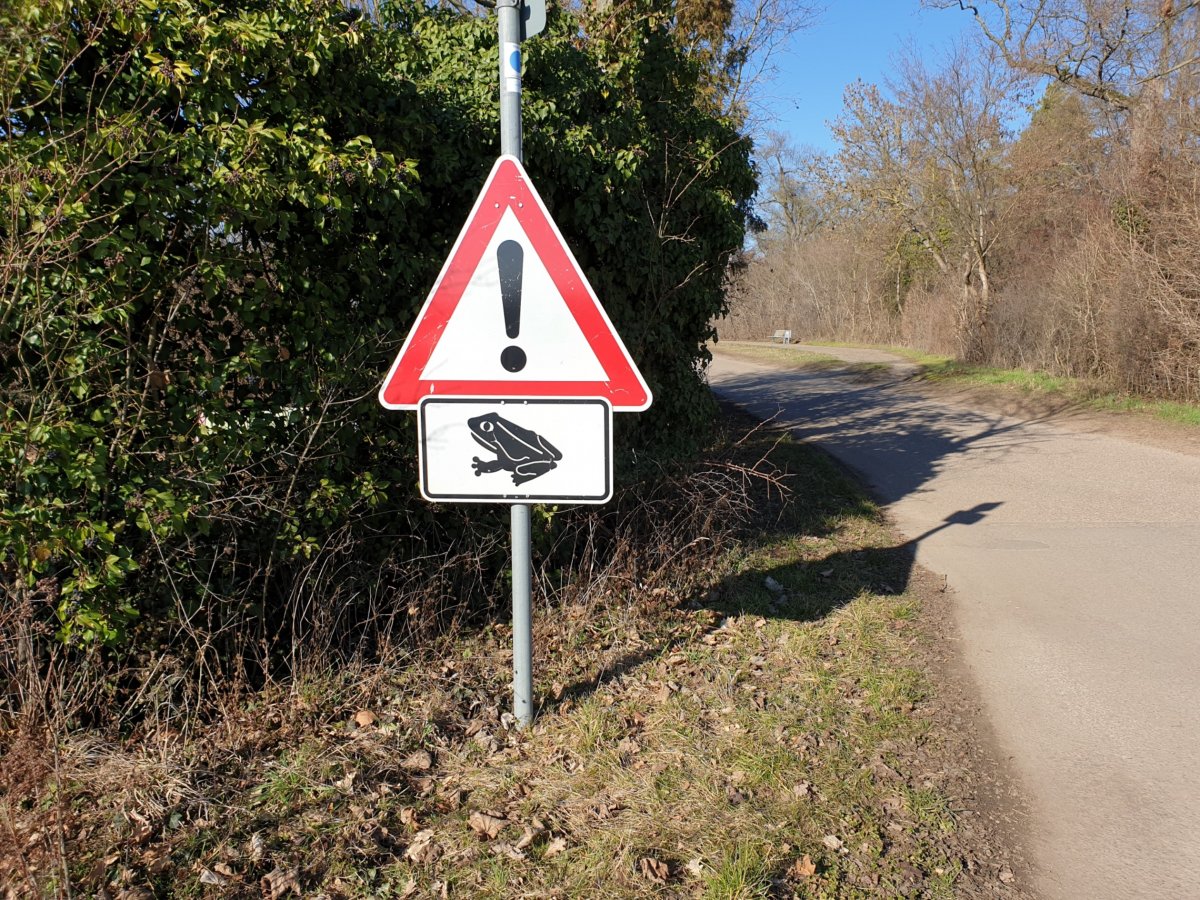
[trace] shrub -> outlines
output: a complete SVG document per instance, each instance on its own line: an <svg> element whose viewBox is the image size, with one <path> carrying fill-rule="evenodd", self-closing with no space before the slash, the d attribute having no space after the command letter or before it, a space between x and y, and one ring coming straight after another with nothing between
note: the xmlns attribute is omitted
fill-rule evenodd
<svg viewBox="0 0 1200 900"><path fill-rule="evenodd" d="M322 631L322 647L376 649L380 640L429 630L469 599L483 600L503 577L504 549L485 537L500 518L487 508L431 507L417 500L413 417L380 410L373 394L462 224L498 148L493 24L403 0L371 21L331 0L171 0L69 3L16 0L1 9L0 142L0 418L0 566L7 599L0 669L15 675L18 644L46 646L45 630L79 653L105 646L144 661L165 653L189 671L264 673ZM712 317L723 310L725 263L738 248L754 182L748 147L734 125L704 105L705 70L674 42L661 3L645 3L617 35L587 38L581 22L555 15L546 34L527 45L526 161L557 221L657 395L656 408L623 429L628 448L680 452L702 431L708 406L696 373ZM414 601L415 559L431 559L424 584L443 612Z"/></svg>

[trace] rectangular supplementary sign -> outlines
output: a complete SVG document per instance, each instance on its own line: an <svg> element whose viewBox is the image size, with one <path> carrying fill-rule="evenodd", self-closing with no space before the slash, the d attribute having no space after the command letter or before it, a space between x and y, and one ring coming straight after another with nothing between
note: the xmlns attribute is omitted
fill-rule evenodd
<svg viewBox="0 0 1200 900"><path fill-rule="evenodd" d="M426 397L419 405L418 426L421 490L426 499L437 502L564 503L605 503L612 495L612 410L609 401L599 398L492 398Z"/></svg>

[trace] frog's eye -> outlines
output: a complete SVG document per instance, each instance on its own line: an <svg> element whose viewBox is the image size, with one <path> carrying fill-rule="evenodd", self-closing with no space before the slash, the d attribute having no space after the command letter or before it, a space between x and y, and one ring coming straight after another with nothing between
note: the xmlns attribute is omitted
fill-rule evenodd
<svg viewBox="0 0 1200 900"><path fill-rule="evenodd" d="M490 432L494 430L494 423L490 422L485 422L480 425L482 431Z"/></svg>

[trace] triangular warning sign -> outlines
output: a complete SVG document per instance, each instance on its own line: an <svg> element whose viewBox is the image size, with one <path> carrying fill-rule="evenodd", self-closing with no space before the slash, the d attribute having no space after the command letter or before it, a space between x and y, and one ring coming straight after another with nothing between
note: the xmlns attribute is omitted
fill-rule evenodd
<svg viewBox="0 0 1200 900"><path fill-rule="evenodd" d="M386 408L415 408L425 396L559 397L595 397L607 399L615 410L644 410L652 403L650 392L520 162L513 156L499 157L444 266L380 390L379 400Z"/></svg>

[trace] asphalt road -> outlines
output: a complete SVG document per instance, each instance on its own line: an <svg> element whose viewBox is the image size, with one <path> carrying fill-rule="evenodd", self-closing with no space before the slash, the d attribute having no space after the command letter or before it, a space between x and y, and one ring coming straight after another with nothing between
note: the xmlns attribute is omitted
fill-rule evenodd
<svg viewBox="0 0 1200 900"><path fill-rule="evenodd" d="M917 541L916 562L945 575L954 591L964 658L976 681L1002 754L1010 758L1030 809L1029 851L1033 857L1037 892L1048 898L1200 898L1200 455L1139 444L1067 417L1024 420L981 412L930 397L900 378L870 385L827 373L787 372L718 355L708 375L714 391L757 415L787 423L800 438L817 443L861 474L906 536Z"/></svg>

